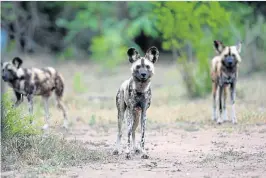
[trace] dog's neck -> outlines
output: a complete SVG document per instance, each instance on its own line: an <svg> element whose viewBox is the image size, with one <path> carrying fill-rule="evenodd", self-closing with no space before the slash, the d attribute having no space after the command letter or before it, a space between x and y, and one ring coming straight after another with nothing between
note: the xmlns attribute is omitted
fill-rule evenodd
<svg viewBox="0 0 266 178"><path fill-rule="evenodd" d="M151 82L151 79L149 79L145 81L141 81L137 79L134 77L132 77L132 84L133 90L137 91L135 92L143 93L147 92L149 90Z"/></svg>
<svg viewBox="0 0 266 178"><path fill-rule="evenodd" d="M7 84L11 87L15 89L19 88L19 84L21 80L18 79L20 78L16 78L16 79L11 80L13 81L8 81Z"/></svg>

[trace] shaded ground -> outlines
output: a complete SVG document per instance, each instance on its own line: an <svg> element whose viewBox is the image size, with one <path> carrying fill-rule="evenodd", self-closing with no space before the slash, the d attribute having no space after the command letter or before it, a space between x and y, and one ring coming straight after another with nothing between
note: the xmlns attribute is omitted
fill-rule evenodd
<svg viewBox="0 0 266 178"><path fill-rule="evenodd" d="M157 65L156 72L152 85L153 89L153 99L151 107L148 112L146 147L151 159L144 160L140 159L140 155L133 156L132 160L126 160L124 154L117 156L111 154L116 137L116 111L114 97L121 82L130 76L129 65L123 65L119 68L108 72L103 70L97 65L85 62L80 63L72 62L67 62L63 64L54 64L45 57L36 62L26 56L25 66L55 66L65 77L66 86L65 101L71 122L71 131L64 136L70 140L80 140L88 147L104 153L101 160L79 167L68 167L45 173L35 173L27 169L23 170L20 174L12 172L2 173L11 177L45 177L146 177L150 176L159 177L266 177L266 97L264 89L266 87L265 74L255 74L238 80L236 107L239 124L235 126L229 123L218 126L211 121L211 97L209 96L203 99L191 100L187 98L177 66L160 61ZM61 133L57 128L62 122L62 115L55 107L51 100L51 112L53 132ZM43 122L44 113L42 104L37 97L34 110L40 121ZM80 81L84 86L76 86L76 80ZM27 113L27 105L25 101L22 106ZM230 107L228 103L228 115L230 119ZM123 137L123 144L125 147L125 137ZM138 132L137 138L141 137Z"/></svg>

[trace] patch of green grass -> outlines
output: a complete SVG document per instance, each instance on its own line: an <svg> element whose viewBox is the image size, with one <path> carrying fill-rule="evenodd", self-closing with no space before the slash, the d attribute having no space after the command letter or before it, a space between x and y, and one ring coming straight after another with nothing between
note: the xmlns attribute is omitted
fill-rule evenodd
<svg viewBox="0 0 266 178"><path fill-rule="evenodd" d="M35 135L40 133L40 130L36 127L38 127L38 123L35 123L35 125L30 124L31 121L34 121L34 115L30 115L27 113L24 117L23 114L22 109L18 107L17 108L13 107L13 103L11 99L11 94L7 93L6 92L3 96L1 104L2 115L3 117L1 121L1 131L2 137L11 137L17 135Z"/></svg>

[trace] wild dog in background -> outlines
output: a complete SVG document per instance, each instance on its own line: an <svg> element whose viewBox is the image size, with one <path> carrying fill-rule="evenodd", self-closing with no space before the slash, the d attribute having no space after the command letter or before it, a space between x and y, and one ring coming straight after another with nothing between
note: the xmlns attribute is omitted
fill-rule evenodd
<svg viewBox="0 0 266 178"><path fill-rule="evenodd" d="M226 101L228 87L230 87L230 92L232 108L232 123L236 124L237 122L236 114L235 109L235 101L236 85L238 74L238 68L241 61L241 55L240 57L241 47L242 43L238 43L237 45L233 46L226 46L221 42L216 40L214 43L214 47L218 55L212 59L211 72L212 84L213 106L213 120L217 121L218 124L221 124L222 122L227 120ZM216 98L217 92L218 91L219 115L217 118L216 107Z"/></svg>
<svg viewBox="0 0 266 178"><path fill-rule="evenodd" d="M146 116L146 110L150 107L151 101L151 90L150 86L151 82L151 79L154 74L154 63L158 60L159 56L159 52L156 47L152 47L147 50L145 57L141 57L135 48L128 49L127 53L129 60L132 64L131 70L132 76L128 80L124 81L118 91L116 98L116 104L118 111L118 132L116 144L116 148L113 153L118 154L119 153L120 145L122 134L122 124L124 121L125 116L127 120L127 141L126 158L130 158L130 149L131 145L130 138L132 134L133 150L137 153L142 152L142 158L147 159L148 156L144 148L145 138ZM141 140L140 149L136 147L135 138L135 132L137 127L139 123L139 118L141 123Z"/></svg>
<svg viewBox="0 0 266 178"><path fill-rule="evenodd" d="M48 100L54 90L56 98L58 108L63 112L64 122L63 127L68 128L68 121L66 111L64 106L62 103L62 98L64 90L64 84L62 76L53 68L49 67L41 69L35 68L21 68L23 61L19 57L15 57L11 62L7 62L1 63L2 71L2 78L14 91L17 100L13 107L19 106L23 101L23 96L26 96L29 103L29 113L32 114L33 112L33 96L38 95L42 96L44 102L45 114L45 124L42 129L48 129L49 125L49 117L50 119L48 104Z"/></svg>

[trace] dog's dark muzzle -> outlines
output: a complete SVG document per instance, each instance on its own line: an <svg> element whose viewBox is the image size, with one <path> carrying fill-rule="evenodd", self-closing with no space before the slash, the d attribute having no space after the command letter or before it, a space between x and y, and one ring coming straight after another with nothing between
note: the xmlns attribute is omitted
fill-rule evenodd
<svg viewBox="0 0 266 178"><path fill-rule="evenodd" d="M229 56L225 58L225 61L224 61L227 67L233 67L235 65L235 61L233 57Z"/></svg>
<svg viewBox="0 0 266 178"><path fill-rule="evenodd" d="M8 80L6 76L2 76L2 79L6 82Z"/></svg>

